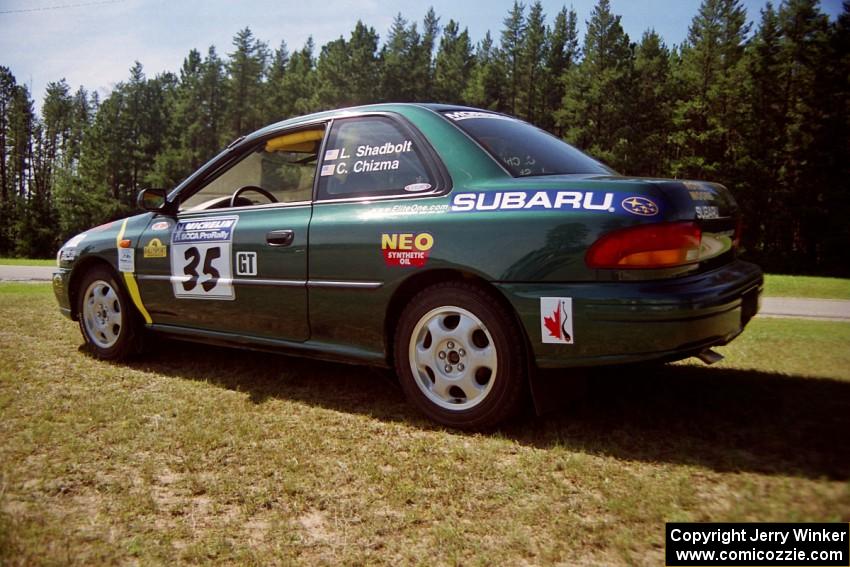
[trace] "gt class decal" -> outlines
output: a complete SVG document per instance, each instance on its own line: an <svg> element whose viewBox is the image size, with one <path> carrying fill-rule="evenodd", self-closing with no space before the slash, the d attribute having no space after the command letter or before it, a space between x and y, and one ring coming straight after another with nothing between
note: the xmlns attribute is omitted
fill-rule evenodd
<svg viewBox="0 0 850 567"><path fill-rule="evenodd" d="M381 248L386 266L420 267L425 265L430 255L430 251L434 244L434 237L429 233L386 233L381 235Z"/></svg>
<svg viewBox="0 0 850 567"><path fill-rule="evenodd" d="M540 302L540 314L542 342L549 344L574 344L572 308L572 299L559 297L541 297Z"/></svg>
<svg viewBox="0 0 850 567"><path fill-rule="evenodd" d="M235 298L232 276L232 238L239 216L222 216L216 217L180 220L176 225L171 238L171 260L172 284L175 297L182 298L230 300Z"/></svg>
<svg viewBox="0 0 850 567"><path fill-rule="evenodd" d="M454 195L450 208L450 212L477 212L519 210L546 211L557 210L577 210L610 213L627 213L647 215L655 215L661 211L652 199L640 196L629 197L617 202L614 193L609 192L542 190L533 191L525 190L513 191L488 191L461 193Z"/></svg>

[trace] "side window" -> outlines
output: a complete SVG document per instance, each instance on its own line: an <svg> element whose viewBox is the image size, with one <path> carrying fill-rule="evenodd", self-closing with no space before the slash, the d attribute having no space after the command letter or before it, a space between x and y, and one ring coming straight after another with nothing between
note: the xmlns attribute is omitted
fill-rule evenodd
<svg viewBox="0 0 850 567"><path fill-rule="evenodd" d="M244 189L236 198L235 206L246 206L266 204L272 202L294 202L311 200L313 185L316 173L317 158L324 132L324 127L287 133L267 140L261 144L207 184L181 204L181 210L209 210L229 207L232 196L241 188L250 187L262 190Z"/></svg>
<svg viewBox="0 0 850 567"><path fill-rule="evenodd" d="M435 188L435 181L426 166L422 156L422 149L417 147L417 141L388 118L380 117L365 117L338 120L334 122L326 145L321 167L318 194L320 200L428 192Z"/></svg>

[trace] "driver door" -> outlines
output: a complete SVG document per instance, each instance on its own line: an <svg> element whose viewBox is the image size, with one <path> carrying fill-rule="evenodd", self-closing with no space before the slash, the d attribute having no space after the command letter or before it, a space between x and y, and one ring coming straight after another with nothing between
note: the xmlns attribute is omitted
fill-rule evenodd
<svg viewBox="0 0 850 567"><path fill-rule="evenodd" d="M216 172L189 195L181 196L181 206L177 218L155 215L137 243L136 272L142 299L155 325L165 325L237 335L305 342L310 335L307 311L307 263L308 229L312 212L312 195L316 174L316 159L324 133L324 126L276 136L258 143L222 172Z"/></svg>

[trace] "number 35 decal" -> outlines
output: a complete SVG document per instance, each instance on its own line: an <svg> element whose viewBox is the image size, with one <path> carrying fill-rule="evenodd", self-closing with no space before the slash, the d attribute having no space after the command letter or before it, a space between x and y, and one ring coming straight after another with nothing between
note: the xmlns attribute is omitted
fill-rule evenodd
<svg viewBox="0 0 850 567"><path fill-rule="evenodd" d="M235 300L235 293L232 280L232 235L239 217L213 217L178 221L171 239L172 245L171 266L174 295L179 298L212 299Z"/></svg>

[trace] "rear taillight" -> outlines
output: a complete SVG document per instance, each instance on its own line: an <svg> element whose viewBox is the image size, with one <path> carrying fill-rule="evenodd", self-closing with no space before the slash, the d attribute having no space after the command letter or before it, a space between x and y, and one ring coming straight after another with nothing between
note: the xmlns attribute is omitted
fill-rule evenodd
<svg viewBox="0 0 850 567"><path fill-rule="evenodd" d="M695 263L700 261L701 231L695 222L678 222L640 225L607 233L594 243L586 254L586 264L592 268L634 269L649 268L662 268Z"/></svg>

